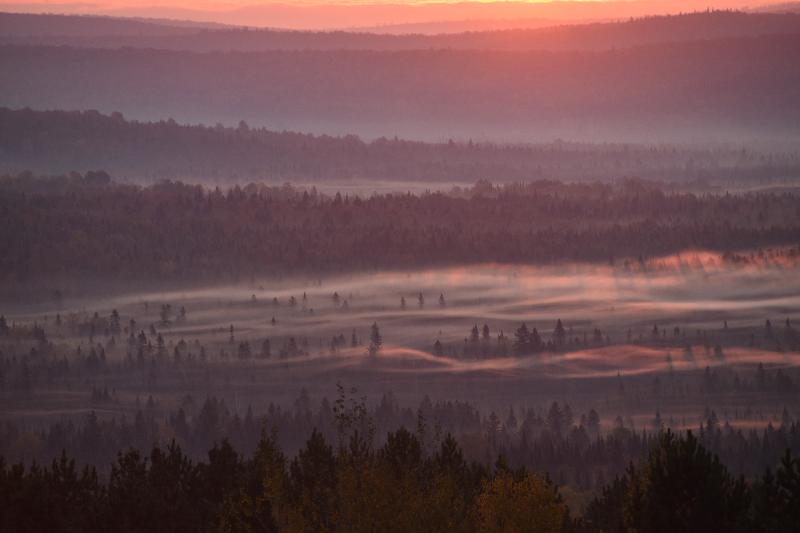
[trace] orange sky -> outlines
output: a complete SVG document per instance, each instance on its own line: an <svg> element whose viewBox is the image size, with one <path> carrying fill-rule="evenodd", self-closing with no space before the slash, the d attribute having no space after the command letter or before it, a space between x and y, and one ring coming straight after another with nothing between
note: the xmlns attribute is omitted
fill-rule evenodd
<svg viewBox="0 0 800 533"><path fill-rule="evenodd" d="M507 2L481 1L466 2L438 0L319 0L266 2L257 0L146 0L142 1L122 0L101 0L93 1L46 0L37 2L0 2L0 10L11 11L94 14L181 19L218 22L239 25L318 29L365 27L393 24L421 23L435 21L494 20L518 20L535 19L558 22L619 19L650 14L663 14L703 10L707 8L742 8L768 4L778 0L656 0L609 1L597 0L566 2L535 1Z"/></svg>

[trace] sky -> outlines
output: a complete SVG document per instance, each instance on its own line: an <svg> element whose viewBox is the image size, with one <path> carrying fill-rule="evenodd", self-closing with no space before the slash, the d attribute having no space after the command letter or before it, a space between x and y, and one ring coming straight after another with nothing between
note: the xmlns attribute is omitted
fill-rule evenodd
<svg viewBox="0 0 800 533"><path fill-rule="evenodd" d="M0 11L41 12L179 19L251 26L302 29L343 29L444 22L486 20L519 21L520 27L542 25L551 21L557 23L616 20L653 14L665 14L703 10L710 8L744 8L768 4L779 0L636 0L534 1L499 2L488 0L467 2L448 0L319 0L260 2L256 0L102 0L82 2L69 2L50 0L26 3L0 0Z"/></svg>

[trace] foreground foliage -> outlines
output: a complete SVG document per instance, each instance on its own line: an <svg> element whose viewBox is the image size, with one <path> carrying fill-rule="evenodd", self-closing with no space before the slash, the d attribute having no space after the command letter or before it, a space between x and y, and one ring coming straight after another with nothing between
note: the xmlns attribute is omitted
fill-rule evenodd
<svg viewBox="0 0 800 533"><path fill-rule="evenodd" d="M388 435L385 445L373 450L369 433L352 431L346 443L334 448L315 430L304 447L291 461L281 452L273 436L264 433L252 458L242 458L226 440L210 450L207 462L192 462L174 442L165 449L156 446L147 457L134 450L119 453L107 482L101 482L92 467L81 470L64 454L49 466L9 466L0 458L0 528L5 531L291 531L498 531L508 532L605 531L708 531L719 527L726 531L791 531L800 518L800 462L787 453L774 475L770 470L753 483L732 476L715 455L704 449L690 432L684 438L665 431L644 461L610 484L589 506L583 517L572 517L553 483L524 469L510 470L502 456L492 468L466 461L456 441L448 436L434 453L426 456L415 434L403 429Z"/></svg>

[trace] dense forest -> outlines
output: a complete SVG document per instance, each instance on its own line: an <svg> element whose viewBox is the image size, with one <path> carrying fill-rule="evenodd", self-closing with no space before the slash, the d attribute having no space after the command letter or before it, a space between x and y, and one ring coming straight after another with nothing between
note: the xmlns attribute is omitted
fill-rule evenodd
<svg viewBox="0 0 800 533"><path fill-rule="evenodd" d="M657 186L633 180L614 185L535 182L495 187L485 181L459 194L394 194L353 197L254 185L224 191L170 182L144 187L114 184L104 171L41 179L25 174L0 180L0 246L5 252L0 259L0 272L5 280L55 276L92 276L112 279L157 276L163 279L195 279L294 271L319 272L496 262L622 261L698 248L727 252L773 245L795 245L800 234L798 198L789 192L724 195L667 194Z"/></svg>
<svg viewBox="0 0 800 533"><path fill-rule="evenodd" d="M87 415L73 415L57 421L9 419L0 425L0 454L9 460L46 463L66 451L80 463L94 467L104 476L120 449L139 448L176 441L190 457L199 461L216 442L227 440L243 453L252 453L262 429L266 428L287 453L297 453L313 430L332 442L342 442L342 410L348 410L359 419L349 424L382 445L386 434L403 427L413 428L424 450L433 451L447 435L453 435L461 444L466 458L484 463L501 453L513 467L523 467L546 473L558 483L584 493L600 490L607 481L623 473L628 464L644 456L661 430L688 425L685 420L656 410L646 421L636 424L630 416L596 411L574 412L569 403L554 402L540 409L509 406L498 410L480 410L476 404L457 400L433 401L426 395L416 408L401 405L392 393L386 393L373 405L343 392L331 402L325 397L315 405L304 388L288 408L272 403L260 410L249 405L239 413L223 399L211 395L202 400L186 393L174 411L164 406L158 396L137 397L135 406L120 405L121 390L94 387L86 396L91 398ZM707 408L697 414L700 422L695 428L702 443L721 457L736 474L752 478L774 464L786 448L800 454L800 426L786 407L777 414L745 409L725 412ZM112 363L97 363L88 371L75 361L72 369L55 369L52 384L63 378L63 371L92 380L112 370ZM761 417L778 419L759 428L751 424ZM775 372L769 372L761 390L775 384ZM787 402L797 395L797 389L782 392ZM134 365L124 367L133 375L140 369ZM161 380L170 379L163 368L159 373ZM8 382L10 390L18 382ZM189 370L193 363L184 363Z"/></svg>
<svg viewBox="0 0 800 533"><path fill-rule="evenodd" d="M348 180L367 183L387 182L402 190L404 183L430 184L433 188L449 183L472 183L490 176L494 183L548 179L564 181L607 181L627 177L667 182L694 188L744 188L784 184L800 174L800 151L791 148L771 150L720 145L716 146L555 143L516 145L464 142L426 143L384 138L367 143L354 136L335 137L271 131L241 123L237 128L179 125L175 121L143 122L127 120L119 113L13 110L0 108L0 171L14 173L29 170L35 173L55 174L104 168L119 179L136 182L176 179L193 182L246 184L250 181L345 184Z"/></svg>
<svg viewBox="0 0 800 533"><path fill-rule="evenodd" d="M346 50L281 50L258 52L193 52L123 48L111 49L0 45L0 99L6 107L48 109L98 109L105 112L119 111L137 119L159 119L170 116L181 122L235 124L244 117L253 125L322 133L354 133L365 136L400 136L421 139L442 139L458 131L462 138L509 140L595 139L635 141L741 141L755 138L795 140L800 119L796 103L800 98L800 74L793 61L800 51L800 36L792 34L691 41L598 51L415 50L403 51Z"/></svg>
<svg viewBox="0 0 800 533"><path fill-rule="evenodd" d="M548 479L521 467L513 468L501 454L493 465L466 461L457 441L447 435L433 451L426 451L416 434L403 429L388 434L383 445L374 445L371 435L352 429L350 413L344 411L339 415L345 439L335 448L316 430L293 458L287 457L269 434L264 433L252 454L242 457L225 439L213 446L205 460L192 461L174 441L166 447L156 446L148 453L133 449L121 451L102 480L92 467L81 468L65 453L48 465L8 465L0 457L0 517L4 530L27 531L258 531L537 531L547 532L570 531L698 532L710 530L784 532L793 530L800 519L800 462L787 452L773 468L749 481L735 475L690 432L682 437L666 431L655 438L646 457L636 462L604 488L582 513L571 513L557 487Z"/></svg>
<svg viewBox="0 0 800 533"><path fill-rule="evenodd" d="M272 50L411 50L415 49L512 50L603 50L672 41L704 40L759 35L800 33L800 14L749 13L733 11L709 11L675 15L638 18L623 22L562 25L530 29L524 28L431 35L409 33L397 35L339 31L320 32L243 28L175 26L168 21L145 21L104 17L93 17L0 13L0 44L15 44L113 48L127 47L195 51L230 50L249 51Z"/></svg>

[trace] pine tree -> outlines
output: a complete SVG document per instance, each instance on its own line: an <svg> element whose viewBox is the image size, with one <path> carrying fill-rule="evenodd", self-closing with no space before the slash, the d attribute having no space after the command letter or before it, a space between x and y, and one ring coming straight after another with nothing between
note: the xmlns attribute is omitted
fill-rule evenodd
<svg viewBox="0 0 800 533"><path fill-rule="evenodd" d="M514 332L515 338L512 347L516 355L527 355L531 353L531 344L530 333L525 322Z"/></svg>
<svg viewBox="0 0 800 533"><path fill-rule="evenodd" d="M382 338L377 323L373 323L371 327L370 340L370 344L368 350L369 356L376 356L379 352L382 346Z"/></svg>
<svg viewBox="0 0 800 533"><path fill-rule="evenodd" d="M558 318L554 331L554 338L556 347L560 349L564 347L566 339L566 332L561 320Z"/></svg>
<svg viewBox="0 0 800 533"><path fill-rule="evenodd" d="M443 347L441 342L437 339L434 344L433 349L433 354L440 357L444 355L443 352Z"/></svg>

